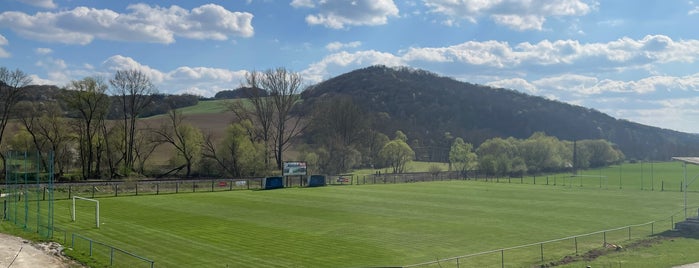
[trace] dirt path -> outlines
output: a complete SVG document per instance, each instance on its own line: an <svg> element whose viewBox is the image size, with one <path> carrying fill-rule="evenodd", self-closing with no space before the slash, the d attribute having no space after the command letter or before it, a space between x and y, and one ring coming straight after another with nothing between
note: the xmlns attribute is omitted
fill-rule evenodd
<svg viewBox="0 0 699 268"><path fill-rule="evenodd" d="M32 268L37 267L58 268L81 267L78 265L74 264L66 258L60 255L61 249L59 244L53 243L47 243L35 244L25 239L0 233L0 267L17 268Z"/></svg>

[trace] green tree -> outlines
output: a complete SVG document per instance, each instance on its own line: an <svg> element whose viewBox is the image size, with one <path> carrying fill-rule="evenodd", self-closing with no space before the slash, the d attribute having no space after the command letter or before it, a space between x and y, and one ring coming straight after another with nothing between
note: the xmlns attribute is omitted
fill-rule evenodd
<svg viewBox="0 0 699 268"><path fill-rule="evenodd" d="M477 155L473 151L473 147L470 143L466 143L460 138L455 138L450 150L449 155L450 166L456 167L461 173L461 174L465 176L467 171L472 169L476 167L477 161Z"/></svg>
<svg viewBox="0 0 699 268"><path fill-rule="evenodd" d="M215 162L222 174L237 177L262 175L266 169L265 158L264 152L265 148L264 144L253 141L254 134L248 132L252 127L250 121L243 121L243 122L232 124L227 127L223 139L217 145L211 133L205 138L203 149L203 156Z"/></svg>
<svg viewBox="0 0 699 268"><path fill-rule="evenodd" d="M402 139L400 139L406 135L401 136L397 135L395 139L389 142L383 147L379 153L380 157L384 160L386 164L392 168L393 173L403 173L407 164L413 160L415 156L414 152L406 142ZM397 134L402 132L396 131Z"/></svg>
<svg viewBox="0 0 699 268"><path fill-rule="evenodd" d="M513 164L520 164L519 162L515 163L513 162L518 155L517 144L516 146L517 141L513 138L504 139L500 138L493 138L486 141L478 147L477 154L481 161L480 166L482 170L486 171L490 169L494 175L502 175L509 174L514 171L513 168ZM518 166L517 173L524 167Z"/></svg>
<svg viewBox="0 0 699 268"><path fill-rule="evenodd" d="M543 172L559 171L564 169L571 152L566 146L564 142L560 141L555 137L547 136L542 132L535 133L527 139L519 143L519 150L520 155L524 160L529 171L534 173Z"/></svg>

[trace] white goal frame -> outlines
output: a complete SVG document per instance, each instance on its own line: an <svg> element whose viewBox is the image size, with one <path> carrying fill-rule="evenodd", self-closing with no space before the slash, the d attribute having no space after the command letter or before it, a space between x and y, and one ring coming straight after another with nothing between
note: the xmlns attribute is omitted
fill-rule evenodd
<svg viewBox="0 0 699 268"><path fill-rule="evenodd" d="M73 196L72 199L72 208L71 212L72 216L72 221L75 222L76 220L76 199L77 199L94 202L96 203L95 212L95 217L96 227L99 228L100 226L100 222L99 211L100 213L99 205L99 201L95 199L93 199L77 196Z"/></svg>

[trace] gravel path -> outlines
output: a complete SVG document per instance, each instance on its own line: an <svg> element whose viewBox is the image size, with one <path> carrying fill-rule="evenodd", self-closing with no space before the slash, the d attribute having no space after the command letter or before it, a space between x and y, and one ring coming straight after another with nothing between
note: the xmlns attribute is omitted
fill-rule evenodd
<svg viewBox="0 0 699 268"><path fill-rule="evenodd" d="M25 268L45 267L48 268L60 268L79 267L79 265L73 264L66 258L60 254L62 249L58 243L48 243L34 244L30 241L21 238L0 233L0 267Z"/></svg>

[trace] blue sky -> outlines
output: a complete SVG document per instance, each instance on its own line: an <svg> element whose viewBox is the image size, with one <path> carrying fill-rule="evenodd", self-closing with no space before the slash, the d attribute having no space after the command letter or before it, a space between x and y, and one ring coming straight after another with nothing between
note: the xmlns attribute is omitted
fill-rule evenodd
<svg viewBox="0 0 699 268"><path fill-rule="evenodd" d="M0 66L21 70L30 74L35 84L52 84L60 86L88 76L111 77L116 70L136 68L147 73L161 93L192 93L209 97L221 90L238 88L246 71L283 67L301 73L306 84L313 84L355 69L378 64L419 68L463 81L513 89L530 94L599 110L615 117L654 126L699 134L699 15L699 1L511 0L308 0L172 1L0 0Z"/></svg>

